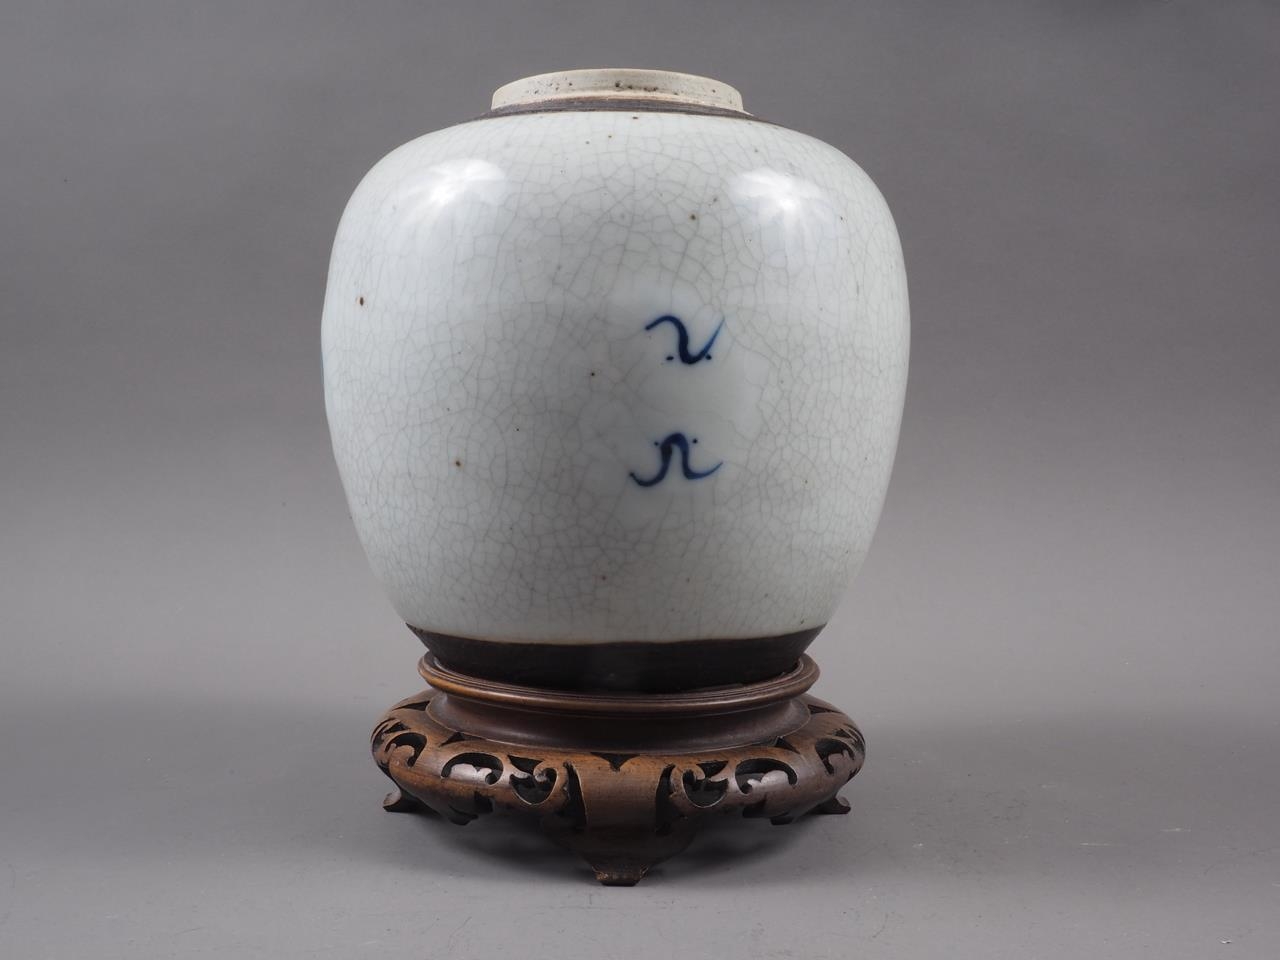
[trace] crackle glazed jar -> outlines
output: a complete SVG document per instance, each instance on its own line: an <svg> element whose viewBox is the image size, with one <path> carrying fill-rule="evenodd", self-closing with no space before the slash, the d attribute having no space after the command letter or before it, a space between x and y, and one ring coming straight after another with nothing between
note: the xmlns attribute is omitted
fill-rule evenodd
<svg viewBox="0 0 1280 960"><path fill-rule="evenodd" d="M899 238L883 197L862 169L832 145L745 113L738 91L718 81L683 74L637 70L581 70L527 78L499 88L487 115L415 139L381 160L356 188L336 233L323 312L324 390L336 459L361 541L398 614L446 666L484 678L557 688L665 691L759 680L787 671L824 625L868 549L889 482L903 406L909 343L907 289Z"/></svg>

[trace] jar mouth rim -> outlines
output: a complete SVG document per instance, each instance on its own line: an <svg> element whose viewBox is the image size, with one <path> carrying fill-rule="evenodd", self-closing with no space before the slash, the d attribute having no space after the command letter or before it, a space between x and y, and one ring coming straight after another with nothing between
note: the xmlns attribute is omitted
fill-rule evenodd
<svg viewBox="0 0 1280 960"><path fill-rule="evenodd" d="M740 92L735 88L713 78L671 71L630 68L591 68L551 72L523 78L501 86L493 93L491 109L496 110L532 104L574 100L634 100L639 99L720 109L745 113Z"/></svg>

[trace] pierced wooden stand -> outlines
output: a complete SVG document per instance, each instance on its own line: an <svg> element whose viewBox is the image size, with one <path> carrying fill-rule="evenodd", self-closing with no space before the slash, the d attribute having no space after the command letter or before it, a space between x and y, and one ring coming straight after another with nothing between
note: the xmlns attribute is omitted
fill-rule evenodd
<svg viewBox="0 0 1280 960"><path fill-rule="evenodd" d="M433 811L461 825L485 813L504 813L528 818L554 839L584 857L604 885L635 885L651 866L684 850L706 815L733 814L785 824L806 813L848 813L849 807L836 793L863 765L866 744L849 717L806 693L818 676L817 665L805 655L789 673L760 683L662 694L580 693L503 684L452 672L427 654L418 669L432 688L401 702L386 713L372 735L373 758L397 787L383 803L391 811Z"/></svg>

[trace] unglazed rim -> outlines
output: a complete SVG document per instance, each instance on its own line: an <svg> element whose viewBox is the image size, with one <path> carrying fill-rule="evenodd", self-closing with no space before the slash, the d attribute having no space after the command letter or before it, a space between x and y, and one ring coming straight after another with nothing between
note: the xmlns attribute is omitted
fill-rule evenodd
<svg viewBox="0 0 1280 960"><path fill-rule="evenodd" d="M626 68L594 68L552 72L523 78L504 85L493 93L491 110L505 110L539 104L553 104L560 101L620 101L641 100L745 113L740 92L732 86L712 78L670 71Z"/></svg>
<svg viewBox="0 0 1280 960"><path fill-rule="evenodd" d="M821 629L822 625L787 634L753 637L655 641L593 641L581 643L484 639L429 631L410 625L410 629L440 662L458 673L522 686L564 690L662 693L764 681L789 671Z"/></svg>

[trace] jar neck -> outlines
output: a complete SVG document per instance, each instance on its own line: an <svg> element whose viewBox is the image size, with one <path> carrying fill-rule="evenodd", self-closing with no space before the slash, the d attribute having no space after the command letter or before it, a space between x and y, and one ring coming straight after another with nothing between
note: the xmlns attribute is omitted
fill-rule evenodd
<svg viewBox="0 0 1280 960"><path fill-rule="evenodd" d="M641 100L667 103L675 107L700 108L745 113L740 93L731 86L710 78L668 71L608 68L563 71L527 77L502 86L493 94L492 109L496 111L544 105L550 107L561 101L598 102Z"/></svg>

